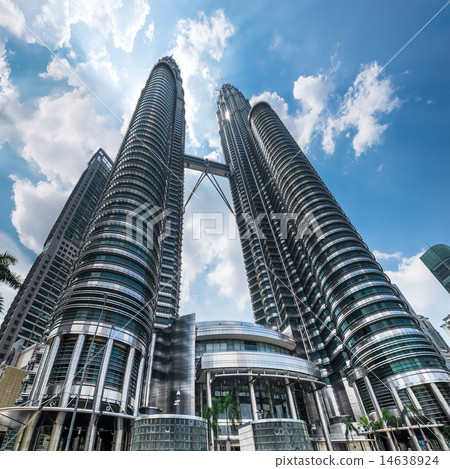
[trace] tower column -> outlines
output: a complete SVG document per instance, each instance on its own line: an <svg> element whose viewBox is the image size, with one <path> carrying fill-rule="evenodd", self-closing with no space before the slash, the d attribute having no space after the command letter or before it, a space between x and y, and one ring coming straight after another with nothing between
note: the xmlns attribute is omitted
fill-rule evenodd
<svg viewBox="0 0 450 469"><path fill-rule="evenodd" d="M137 416L139 410L142 391L142 385L144 369L145 361L145 356L142 356L141 359L138 374L138 380L137 378L135 397L134 415Z"/></svg>
<svg viewBox="0 0 450 469"><path fill-rule="evenodd" d="M416 436L414 432L415 431L410 428L411 424L411 423L408 416L404 415L405 422L408 427L408 429L407 430L413 446L415 451L420 451L422 450ZM397 391L394 387L390 388L391 393L393 396L399 410L401 412L403 411L404 407L403 403L400 398Z"/></svg>
<svg viewBox="0 0 450 469"><path fill-rule="evenodd" d="M37 386L33 398L39 398L39 405L43 404L42 403L42 397L45 393L44 391L51 373L56 356L58 349L60 344L61 338L60 336L56 336L53 340L49 354L48 359L44 366L44 369L41 376L41 382L37 384Z"/></svg>
<svg viewBox="0 0 450 469"><path fill-rule="evenodd" d="M57 417L53 425L49 443L48 451L57 451L61 436L66 415L66 412L58 412Z"/></svg>
<svg viewBox="0 0 450 469"><path fill-rule="evenodd" d="M376 396L373 390L372 386L368 377L367 373L363 378L367 388L373 405L379 418L382 418L382 411L380 407ZM390 431L386 431L386 435L389 447L391 451L396 451L397 449L394 442ZM383 423L384 428L387 428L385 423Z"/></svg>
<svg viewBox="0 0 450 469"><path fill-rule="evenodd" d="M117 418L116 421L115 439L114 442L114 451L121 451L123 437L124 429L123 418Z"/></svg>
<svg viewBox="0 0 450 469"><path fill-rule="evenodd" d="M291 418L295 419L299 419L298 418L296 410L292 391L289 381L286 377L285 380L286 388L288 400L291 416Z"/></svg>
<svg viewBox="0 0 450 469"><path fill-rule="evenodd" d="M84 344L85 336L83 335L79 335L73 351L72 357L69 366L65 381L64 390L60 404L61 407L67 407L71 392L72 385L74 380L76 371L81 353Z"/></svg>
<svg viewBox="0 0 450 469"><path fill-rule="evenodd" d="M109 339L106 346L104 354L101 368L99 377L96 386L96 391L94 395L92 411L92 416L88 430L85 449L87 451L92 451L94 446L95 439L97 427L97 422L95 418L95 414L100 411L101 407L101 402L103 394L103 389L108 369L113 345L114 341L113 339ZM98 392L100 389L100 393Z"/></svg>
<svg viewBox="0 0 450 469"><path fill-rule="evenodd" d="M447 416L448 419L450 419L450 407L436 384L432 382L430 385L432 392L438 401Z"/></svg>
<svg viewBox="0 0 450 469"><path fill-rule="evenodd" d="M133 346L129 351L125 372L122 390L122 394L121 405L122 411L126 413L127 407L128 390L130 381L133 363L134 362L135 350Z"/></svg>
<svg viewBox="0 0 450 469"><path fill-rule="evenodd" d="M323 407L319 393L320 391L316 390L313 394L321 423L322 428L327 448L328 451L332 451L333 447L328 427L328 423L325 416L324 412Z"/></svg>
<svg viewBox="0 0 450 469"><path fill-rule="evenodd" d="M253 381L249 381L249 389L250 397L252 412L253 420L258 420L257 406L255 393L254 389L254 385Z"/></svg>

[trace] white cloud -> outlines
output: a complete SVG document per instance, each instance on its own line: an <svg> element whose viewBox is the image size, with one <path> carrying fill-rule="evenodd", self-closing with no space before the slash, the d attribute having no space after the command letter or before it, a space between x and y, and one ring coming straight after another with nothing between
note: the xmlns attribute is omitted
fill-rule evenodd
<svg viewBox="0 0 450 469"><path fill-rule="evenodd" d="M149 23L148 27L145 33L145 35L149 43L153 42L155 29L155 26L153 22Z"/></svg>
<svg viewBox="0 0 450 469"><path fill-rule="evenodd" d="M182 310L197 311L202 318L217 316L225 305L234 310L241 312L246 309L250 318L250 301L239 240L237 236L235 223L233 218L210 183L205 180L187 206L184 218L183 247L182 285L181 300ZM218 295L221 299L220 307L214 299L215 308L208 307L208 314L203 314L204 289L199 289L196 285L203 283L213 287L218 287ZM196 183L199 173L187 170L186 175L186 184L191 187ZM229 188L222 184L221 185L229 200L231 199ZM213 234L207 230L218 226L217 234ZM200 298L199 292L203 294Z"/></svg>
<svg viewBox="0 0 450 469"><path fill-rule="evenodd" d="M43 3L20 0L15 8L22 21L29 25L31 30L37 35L26 34L28 42L37 42L36 37L47 45L50 49L54 50L65 46L70 47L70 42L72 38L72 26L82 24L107 39L111 38L115 47L129 54L133 49L134 41L138 32L144 27L150 8L146 0L132 0L125 2L121 0L110 0L106 2L102 0L75 0L71 1L49 0ZM24 29L17 20L8 27L15 35L23 35Z"/></svg>
<svg viewBox="0 0 450 469"><path fill-rule="evenodd" d="M49 96L41 98L37 101L37 108L35 112L19 124L24 144L21 154L26 160L38 166L41 172L50 180L57 178L66 183L75 184L84 169L89 158L101 145L108 154L114 155L120 143L121 137L119 131L114 129L106 117L96 113L97 100L92 96L77 89L58 96Z"/></svg>
<svg viewBox="0 0 450 469"><path fill-rule="evenodd" d="M20 108L19 101L19 96L17 90L13 85L10 79L10 73L11 71L6 59L5 43L0 42L0 146L7 141L12 143L16 141L18 137L17 126L17 121L20 117L18 112Z"/></svg>
<svg viewBox="0 0 450 469"><path fill-rule="evenodd" d="M207 284L219 287L219 295L232 301L236 307L237 311L241 312L249 307L249 294L247 281L243 278L242 271L242 253L238 239L231 240L224 236L216 241L215 245L219 262L215 268L206 275Z"/></svg>
<svg viewBox="0 0 450 469"><path fill-rule="evenodd" d="M263 101L267 102L283 121L291 117L288 115L288 105L283 98L279 96L276 92L266 91L257 96L253 95L250 99L250 103L252 106L258 102Z"/></svg>
<svg viewBox="0 0 450 469"><path fill-rule="evenodd" d="M419 258L423 253L423 251L409 258L402 257L396 271L386 271L386 273L394 284L398 286L417 314L425 316L429 318L436 329L440 330L440 326L444 317L450 313L450 307L449 294L439 283Z"/></svg>
<svg viewBox="0 0 450 469"><path fill-rule="evenodd" d="M376 62L362 66L353 84L346 93L343 99L343 112L335 119L329 118L323 141L323 148L329 153L334 152L335 139L337 135L350 129L356 130L352 143L356 156L360 155L373 146L381 143L382 135L387 128L387 124L379 124L379 114L388 114L400 105L399 99L393 95L395 91L389 78L379 78L382 68Z"/></svg>
<svg viewBox="0 0 450 469"><path fill-rule="evenodd" d="M15 202L15 208L12 214L12 222L18 233L21 243L38 254L42 251L43 244L51 228L69 195L71 191L63 191L56 181L49 182L39 181L36 186L26 179L13 177L14 182L13 187L13 198Z"/></svg>
<svg viewBox="0 0 450 469"><path fill-rule="evenodd" d="M21 37L25 34L26 30L24 26L25 20L24 14L21 10L13 1L9 0L3 0L0 3L0 26L6 28L9 32L18 37Z"/></svg>
<svg viewBox="0 0 450 469"><path fill-rule="evenodd" d="M320 135L322 139L322 147L328 155L334 153L336 138L343 133L347 137L352 137L353 132L352 146L357 157L373 146L381 143L383 134L388 125L379 123L380 115L390 113L401 104L395 94L390 78L379 78L381 67L375 62L369 65L363 65L358 75L343 97L336 101L341 101L342 110L335 118L336 111L331 111L330 98L335 88L334 81L334 75L339 68L339 62L334 55L331 59L332 66L326 74L299 76L293 87L293 96L299 102L299 107L292 114L288 113L288 106L285 100L275 92L266 91L259 95L251 97L251 103L261 100L268 101L305 151L311 140Z"/></svg>
<svg viewBox="0 0 450 469"><path fill-rule="evenodd" d="M37 253L41 250L43 241L70 191L79 178L92 154L101 146L113 157L121 141L121 136L117 125L109 115L101 115L97 113L98 102L93 96L78 88L71 91L21 102L17 91L10 81L10 71L5 54L4 46L0 44L0 144L8 142L14 151L28 161L35 172L42 175L42 180L34 183L24 179L13 177L14 181L12 196L15 206L12 216L12 221L23 244ZM67 71L59 62L52 61L49 65L47 75L56 78L68 78Z"/></svg>
<svg viewBox="0 0 450 469"><path fill-rule="evenodd" d="M318 130L321 116L325 110L329 95L334 90L334 84L324 75L320 74L315 76L301 76L294 82L293 96L300 102L301 110L297 115L295 119L296 123L298 141L301 146L308 144L314 131Z"/></svg>
<svg viewBox="0 0 450 469"><path fill-rule="evenodd" d="M218 148L219 144L215 111L216 91L220 75L215 65L221 60L228 40L234 33L234 27L225 15L223 10L218 9L209 18L201 11L196 19L180 19L177 24L177 34L174 46L169 53L173 56L180 68L183 81L183 86L185 93L186 115L186 122L190 145L199 148L205 140L210 146Z"/></svg>
<svg viewBox="0 0 450 469"><path fill-rule="evenodd" d="M373 253L377 260L382 260L395 259L400 260L402 256L402 253L399 251L392 253L384 253L380 251L376 250L374 250Z"/></svg>

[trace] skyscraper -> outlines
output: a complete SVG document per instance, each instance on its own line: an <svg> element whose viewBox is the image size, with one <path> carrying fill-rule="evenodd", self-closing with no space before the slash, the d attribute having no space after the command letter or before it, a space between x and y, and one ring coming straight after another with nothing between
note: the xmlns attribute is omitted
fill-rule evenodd
<svg viewBox="0 0 450 469"><path fill-rule="evenodd" d="M450 246L439 244L431 247L421 256L421 260L446 290L450 293Z"/></svg>
<svg viewBox="0 0 450 469"><path fill-rule="evenodd" d="M208 422L203 418L205 406L212 407L213 396L227 396L241 411L242 427L232 444L250 449L295 449L346 449L343 421L350 416L357 419L364 415L380 419L385 408L399 416L407 404L424 413L436 433L432 443L446 447L438 426L450 422L450 374L443 359L396 288L391 283L326 186L267 102L251 106L238 89L225 83L218 97L218 116L221 141L226 164L211 165L197 157L184 154L184 103L180 72L172 58L165 57L154 66L139 99L101 199L84 238L76 265L54 310L39 356L29 369L22 393L21 407L2 409L1 418L27 422L14 440L14 449L119 450L131 448L132 427L136 428L134 449L205 449ZM256 325L233 321L195 323L195 315L178 316L183 198L183 165L229 178ZM408 416L403 445L410 444L416 449L428 443L415 434ZM399 444L388 429L382 429L386 444L381 449L396 449ZM370 448L366 435L359 438L360 448ZM228 437L228 419L219 420Z"/></svg>
<svg viewBox="0 0 450 469"><path fill-rule="evenodd" d="M32 404L61 409L56 413L50 411L42 412L20 436L20 449L45 447L50 450L61 449L98 448L95 440L102 441L102 449L120 449L129 435L129 428L140 407L149 398L141 392L150 388L143 383L150 374L149 354L154 325L168 323L177 314L180 272L184 139L184 100L179 70L172 58L163 58L155 65L142 91L100 202L87 232L74 270L52 316L41 362L31 389L25 391ZM164 224L171 222L170 236L164 237ZM101 427L97 427L97 419L102 412Z"/></svg>
<svg viewBox="0 0 450 469"><path fill-rule="evenodd" d="M345 214L276 114L267 103L261 102L250 108L249 103L235 87L225 83L220 92L218 102L218 115L223 153L232 173L230 181L241 237L242 247L256 321L293 336L304 350L307 358L320 367L328 385L323 394L331 420L352 414L352 402L355 398L361 401L367 414L373 411L380 415L381 408L402 409L403 405L411 403L423 409L433 409L429 416L437 421L450 422L448 402L450 374L441 357L389 280ZM251 218L256 228L243 239L246 218Z"/></svg>
<svg viewBox="0 0 450 469"><path fill-rule="evenodd" d="M102 193L111 168L112 162L103 149L99 149L91 158L86 169L81 176L45 241L42 253L38 255L9 309L0 327L0 363L10 355L14 342L23 339L20 344L23 348L40 342L52 311L67 279L82 242L82 238Z"/></svg>

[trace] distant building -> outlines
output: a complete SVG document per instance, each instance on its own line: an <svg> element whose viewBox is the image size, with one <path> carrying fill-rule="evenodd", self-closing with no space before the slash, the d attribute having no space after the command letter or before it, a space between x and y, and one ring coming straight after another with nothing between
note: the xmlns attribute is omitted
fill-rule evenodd
<svg viewBox="0 0 450 469"><path fill-rule="evenodd" d="M72 266L78 254L84 232L87 227L93 212L102 193L111 168L112 162L104 150L99 149L92 157L56 221L45 242L42 253L38 255L9 309L0 327L0 363L8 358L10 353L21 352L12 350L12 345L22 338L22 349L40 342L47 325L48 320L68 278Z"/></svg>
<svg viewBox="0 0 450 469"><path fill-rule="evenodd" d="M434 342L450 362L450 348L446 342L437 330L436 330L427 317L420 315L418 315L424 328L432 338Z"/></svg>
<svg viewBox="0 0 450 469"><path fill-rule="evenodd" d="M442 244L438 244L431 247L420 257L422 261L446 290L450 293L450 246Z"/></svg>

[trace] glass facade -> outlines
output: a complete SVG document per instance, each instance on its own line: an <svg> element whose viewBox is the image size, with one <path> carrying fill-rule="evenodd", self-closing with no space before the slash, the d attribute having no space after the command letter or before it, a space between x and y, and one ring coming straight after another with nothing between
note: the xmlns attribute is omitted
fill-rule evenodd
<svg viewBox="0 0 450 469"><path fill-rule="evenodd" d="M266 421L254 422L251 424L253 432L255 450L260 451L313 451L305 422L300 421L278 420L268 420Z"/></svg>
<svg viewBox="0 0 450 469"><path fill-rule="evenodd" d="M427 267L446 290L450 293L450 246L439 244L431 247L421 256L421 260Z"/></svg>
<svg viewBox="0 0 450 469"><path fill-rule="evenodd" d="M41 341L49 319L76 260L82 242L83 236L102 193L111 169L112 163L105 151L100 148L91 158L86 169L81 176L49 234L44 244L43 252L37 257L2 322L0 329L0 362L7 358L14 343L22 339L21 349Z"/></svg>
<svg viewBox="0 0 450 469"><path fill-rule="evenodd" d="M200 418L191 416L177 415L153 415L151 416L146 416L136 419L131 450L136 451L207 451L207 420Z"/></svg>

